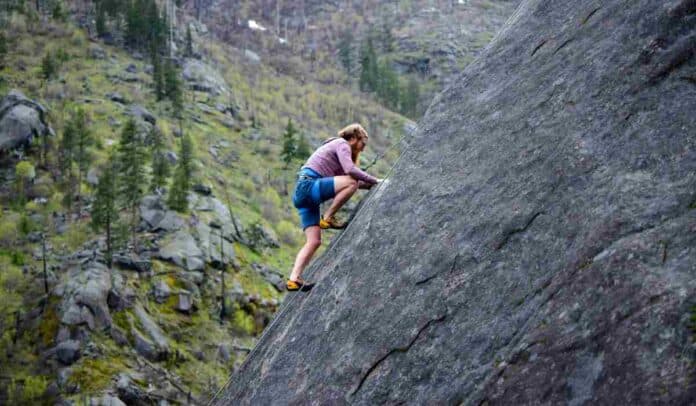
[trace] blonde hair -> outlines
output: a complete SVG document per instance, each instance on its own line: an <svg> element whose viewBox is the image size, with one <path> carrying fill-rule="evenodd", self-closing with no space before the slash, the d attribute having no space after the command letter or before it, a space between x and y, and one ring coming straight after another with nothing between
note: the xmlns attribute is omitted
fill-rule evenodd
<svg viewBox="0 0 696 406"><path fill-rule="evenodd" d="M338 137L345 139L347 142L356 137L357 137L361 140L369 137L367 132L361 125L357 123L353 123L345 127L338 132ZM354 147L352 147L351 150L352 159L354 164L358 166L360 152Z"/></svg>

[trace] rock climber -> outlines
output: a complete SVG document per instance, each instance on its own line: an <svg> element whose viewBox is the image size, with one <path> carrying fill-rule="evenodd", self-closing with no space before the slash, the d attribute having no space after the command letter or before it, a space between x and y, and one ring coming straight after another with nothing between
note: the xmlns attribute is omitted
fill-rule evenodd
<svg viewBox="0 0 696 406"><path fill-rule="evenodd" d="M368 133L360 124L351 124L339 131L337 137L330 138L310 156L299 172L292 202L298 210L306 240L305 244L297 254L291 274L286 285L288 291L308 291L314 286L301 278L302 272L320 245L322 229L343 229L347 224L338 220L335 215L358 189L368 189L382 181L358 168L359 156L367 145ZM320 203L333 198L333 202L324 214L320 217Z"/></svg>

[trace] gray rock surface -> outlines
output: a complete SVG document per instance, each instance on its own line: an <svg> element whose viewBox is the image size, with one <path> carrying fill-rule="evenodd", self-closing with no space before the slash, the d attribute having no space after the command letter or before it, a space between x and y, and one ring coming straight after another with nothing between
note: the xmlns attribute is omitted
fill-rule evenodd
<svg viewBox="0 0 696 406"><path fill-rule="evenodd" d="M71 365L80 358L80 343L75 340L67 340L58 344L56 348L56 356L59 361L64 365Z"/></svg>
<svg viewBox="0 0 696 406"><path fill-rule="evenodd" d="M10 150L30 143L34 137L54 135L54 131L49 125L46 120L47 110L40 104L27 98L19 90L11 90L0 102L0 151Z"/></svg>
<svg viewBox="0 0 696 406"><path fill-rule="evenodd" d="M85 324L91 329L109 327L112 322L107 302L109 292L111 288L111 280L108 268L102 264L95 262L84 264L71 264L63 275L62 281L56 288L54 293L62 298L60 317L62 324L69 326Z"/></svg>
<svg viewBox="0 0 696 406"><path fill-rule="evenodd" d="M289 295L274 320L216 404L686 404L696 403L696 355L690 323L696 298L696 68L696 5L692 0L578 1L525 0L489 47L431 105L403 158L397 163L388 182L373 191L352 223L305 275L318 283L310 293Z"/></svg>
<svg viewBox="0 0 696 406"><path fill-rule="evenodd" d="M188 271L200 271L204 270L204 255L193 236L184 230L180 230L167 238L167 240L159 250L156 257L170 261Z"/></svg>
<svg viewBox="0 0 696 406"><path fill-rule="evenodd" d="M215 69L209 65L199 60L193 59L186 59L182 71L182 75L184 79L193 89L218 95L223 94L227 94L229 90L225 81L221 74Z"/></svg>
<svg viewBox="0 0 696 406"><path fill-rule="evenodd" d="M185 221L179 214L174 211L167 209L166 205L162 197L153 195L148 195L143 197L140 206L140 210L141 218L147 223L147 228L151 231L174 231L180 229L185 226Z"/></svg>

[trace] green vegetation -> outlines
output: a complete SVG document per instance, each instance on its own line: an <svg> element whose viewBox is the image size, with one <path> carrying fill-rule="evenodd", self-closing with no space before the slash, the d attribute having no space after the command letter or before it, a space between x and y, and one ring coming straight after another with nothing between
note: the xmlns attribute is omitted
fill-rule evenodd
<svg viewBox="0 0 696 406"><path fill-rule="evenodd" d="M91 213L92 219L92 226L95 231L104 230L106 235L106 246L105 259L109 268L112 267L113 248L112 245L112 232L114 223L118 220L117 201L117 184L116 175L117 169L114 157L110 156L106 164L103 168L101 176L99 178Z"/></svg>
<svg viewBox="0 0 696 406"><path fill-rule="evenodd" d="M183 213L188 210L188 193L191 187L193 172L193 143L189 135L186 134L181 137L180 152L180 158L173 177L168 199L168 204L172 209Z"/></svg>
<svg viewBox="0 0 696 406"><path fill-rule="evenodd" d="M130 214L130 228L132 239L133 249L135 250L137 237L136 230L139 219L139 215L137 210L141 199L143 197L146 183L145 168L145 161L146 157L145 148L142 142L138 137L136 131L136 122L131 118L126 124L122 131L120 140L117 151L118 173L119 171L117 191L123 207Z"/></svg>
<svg viewBox="0 0 696 406"><path fill-rule="evenodd" d="M293 160L289 167L308 157L313 147L350 122L358 121L370 130L373 139L364 159L369 161L399 136L405 120L353 90L297 80L277 72L267 65L247 66L240 62L236 51L214 42L194 45L236 90L231 94L214 95L198 91L183 91L180 69L168 61L169 46L154 50L161 63L159 76L142 73L149 61L134 60L125 50L98 43L107 59L95 58L84 31L59 20L29 23L33 16L13 13L7 20L13 52L6 55L1 90L18 89L48 108L47 119L59 136L46 144L46 159L39 164L37 144L28 149L24 160L34 168L33 182L23 183L27 204L14 206L6 196L0 222L0 344L5 349L0 361L17 381L17 394L25 389L19 380L34 376L31 387L40 388L43 377L35 368L37 355L52 347L60 327L58 298L49 297L45 310L34 321L37 328L15 331L16 314L22 317L37 309L36 300L46 298L40 278L41 263L31 254L40 251L40 244L23 237L58 215L53 231L47 233L50 290L67 275L64 271L49 270L66 256L85 249L106 234L105 255L107 262L126 238L133 236L133 208L146 189L162 192L167 185L169 206L186 212L192 183L210 185L216 198L230 208L243 241L257 234L256 223L277 234L282 247L254 249L240 242L233 243L235 252L234 268L220 275L207 263L201 283L188 281L179 267L154 259L152 278L148 274L114 270L114 277L122 278L124 286L136 293L138 301L167 334L172 350L180 353L155 366L165 369L194 394L210 393L212 386L223 384L230 370L243 360L244 352L231 352L229 360L221 360L214 344L223 343L251 347L270 308L257 302L243 306L227 296L228 311L220 318L221 275L229 291L237 289L264 302L283 298L252 266L259 263L287 273L303 236L288 194L293 188L293 173L280 158L289 117L293 117ZM75 397L96 395L112 384L117 373L141 372L131 348L121 348L104 333L90 331L86 342L98 357L85 356L72 366L71 382L81 385ZM96 1L99 35L117 32L126 20L124 1ZM147 135L141 122L132 123L127 109L103 95L119 92L131 103L144 106L158 119ZM115 325L132 341L132 328L142 329L130 309L110 313ZM151 296L153 284L164 278L174 293L163 303L156 303ZM188 314L177 311L178 291L190 291L198 309ZM56 68L47 84L42 81L42 58L50 52ZM390 151L371 171L384 173L399 151ZM125 68L132 63L137 67L136 82L121 80ZM91 213L72 209L79 195L91 203ZM86 174L98 168L100 173L96 185L88 187ZM192 209L201 223L208 224L213 217L208 213ZM152 41L145 40L129 46L150 52ZM172 169L166 156L175 149L178 164ZM235 114L218 111L217 105L228 106ZM121 215L128 215L129 222L113 222ZM155 77L159 77L160 96L148 86L158 87ZM231 128L225 123L232 115L236 124ZM145 248L152 237L140 238ZM42 398L20 403L41 403ZM177 92L181 105L177 111Z"/></svg>

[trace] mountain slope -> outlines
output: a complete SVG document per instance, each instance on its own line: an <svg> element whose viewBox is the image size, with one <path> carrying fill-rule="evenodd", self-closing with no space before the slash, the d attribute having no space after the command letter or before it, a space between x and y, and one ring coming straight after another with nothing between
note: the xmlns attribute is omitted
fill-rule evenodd
<svg viewBox="0 0 696 406"><path fill-rule="evenodd" d="M309 274L319 284L307 295L286 301L239 373L216 400L216 404L310 403L325 404L425 403L504 404L558 403L689 404L696 400L693 320L696 313L696 141L696 100L695 9L692 1L616 1L591 2L526 0L484 53L431 104L416 138L396 166L389 181L373 194L353 223Z"/></svg>

